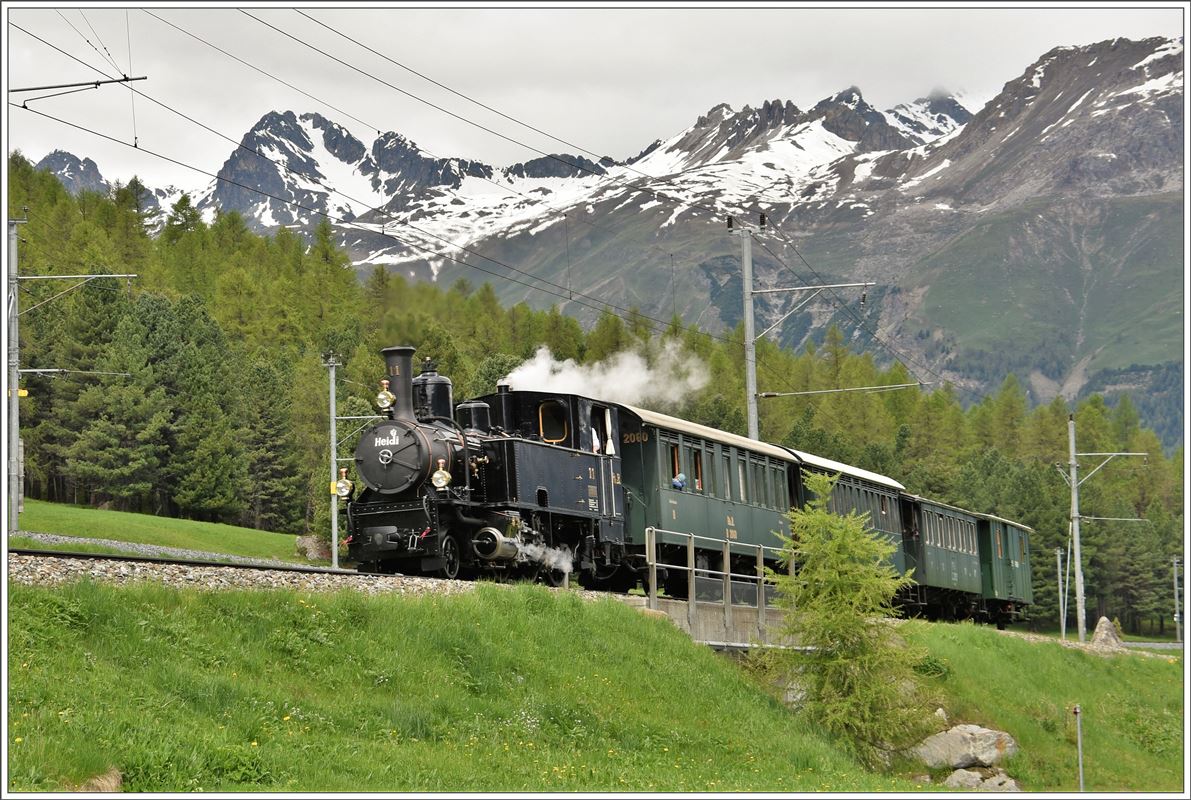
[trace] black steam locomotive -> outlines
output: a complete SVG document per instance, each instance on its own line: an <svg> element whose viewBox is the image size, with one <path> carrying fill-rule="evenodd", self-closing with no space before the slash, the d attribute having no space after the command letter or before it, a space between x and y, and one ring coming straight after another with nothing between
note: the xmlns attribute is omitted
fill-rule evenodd
<svg viewBox="0 0 1191 800"><path fill-rule="evenodd" d="M411 378L413 347L383 349L388 375L377 401L388 418L365 431L355 453L356 471L365 488L346 504L348 555L365 571L429 574L452 578L486 572L558 583L577 565L595 575L608 573L622 561L624 532L618 463L611 438L613 406L575 397L574 402L529 392L511 392L504 386L498 394L453 406L452 383L428 362L419 376ZM599 445L577 447L579 437Z"/></svg>
<svg viewBox="0 0 1191 800"><path fill-rule="evenodd" d="M895 543L894 566L901 572L913 567L916 586L903 601L929 615L1009 621L1032 601L1027 527L995 516L973 513L909 494L897 480L809 454L753 440L644 409L578 396L499 388L497 393L454 405L451 382L427 359L419 376L412 376L414 348L393 347L383 350L388 375L376 400L386 418L365 431L355 453L356 474L364 485L357 494L345 479L348 555L362 571L437 575L449 578L487 574L540 580L556 585L574 571L585 586L626 591L646 574L646 529L676 535L656 540L659 577L670 595L682 597L689 591L685 572L664 567L688 563L687 536L696 535L697 569L756 575L758 546L775 547L774 532L789 533L788 509L805 505L804 470L840 476L830 502L835 512L867 511L871 530ZM773 566L778 552L768 549L762 558Z"/></svg>

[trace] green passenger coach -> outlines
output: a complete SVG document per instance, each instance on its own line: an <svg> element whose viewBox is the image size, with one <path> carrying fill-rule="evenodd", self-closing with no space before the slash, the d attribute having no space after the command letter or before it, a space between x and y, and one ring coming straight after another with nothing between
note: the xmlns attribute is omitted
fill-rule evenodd
<svg viewBox="0 0 1191 800"><path fill-rule="evenodd" d="M1017 605L1033 603L1031 567L1029 557L1029 539L1032 529L1024 525L991 515L977 514L979 535L982 577L982 594L986 601L1002 601L1012 610Z"/></svg>
<svg viewBox="0 0 1191 800"><path fill-rule="evenodd" d="M777 534L788 535L792 492L791 475L797 474L797 458L786 449L643 409L620 405L621 459L625 492L626 544L643 546L645 528L729 542L733 572L754 574L756 570L756 548L736 545L761 545L776 549L780 544ZM659 534L658 562L686 565L686 537ZM722 570L722 543L698 540L699 553L696 564L699 569ZM686 574L679 570L669 570L665 584L668 594L685 597L687 590Z"/></svg>
<svg viewBox="0 0 1191 800"><path fill-rule="evenodd" d="M890 561L900 574L913 565L906 562L903 544L902 512L898 500L905 486L886 476L795 449L795 454L801 463L801 469L824 474L838 476L829 504L829 510L833 513L845 515L854 511L861 514L867 513L868 528L896 546ZM795 470L798 486L795 495L797 505L803 506L811 494L802 485L800 470Z"/></svg>
<svg viewBox="0 0 1191 800"><path fill-rule="evenodd" d="M910 495L904 495L903 510L906 520L905 550L907 559L916 568L913 576L919 587L915 597L921 605L927 606L934 616L953 619L965 616L972 612L973 598L980 595L982 590L980 559L978 549L977 517L969 512L937 501Z"/></svg>

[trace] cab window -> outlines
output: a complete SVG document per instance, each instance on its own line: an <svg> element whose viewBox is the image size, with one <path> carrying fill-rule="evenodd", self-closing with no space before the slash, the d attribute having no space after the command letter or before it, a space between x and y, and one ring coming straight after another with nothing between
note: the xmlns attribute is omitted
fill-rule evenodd
<svg viewBox="0 0 1191 800"><path fill-rule="evenodd" d="M543 441L555 444L566 441L568 434L568 425L567 421L568 411L566 404L556 400L543 401L539 406L539 432Z"/></svg>

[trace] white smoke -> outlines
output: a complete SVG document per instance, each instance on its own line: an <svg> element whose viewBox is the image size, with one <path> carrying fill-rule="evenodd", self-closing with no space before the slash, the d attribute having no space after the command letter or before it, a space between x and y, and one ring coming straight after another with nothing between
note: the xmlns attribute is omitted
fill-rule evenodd
<svg viewBox="0 0 1191 800"><path fill-rule="evenodd" d="M513 370L505 379L513 389L581 395L595 399L630 405L640 405L647 402L678 404L691 394L706 386L710 378L708 370L698 357L684 351L681 342L668 340L651 367L644 357L635 352L620 352L596 364L581 365L570 359L557 361L546 346L539 348L534 357Z"/></svg>
<svg viewBox="0 0 1191 800"><path fill-rule="evenodd" d="M573 568L573 561L571 553L565 549L551 548L536 543L520 544L520 554L527 560L537 561L550 569L569 574Z"/></svg>

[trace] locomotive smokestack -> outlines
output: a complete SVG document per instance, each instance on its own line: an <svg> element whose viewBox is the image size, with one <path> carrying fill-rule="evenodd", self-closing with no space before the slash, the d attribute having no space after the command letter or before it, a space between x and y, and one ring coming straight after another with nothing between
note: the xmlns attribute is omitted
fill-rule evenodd
<svg viewBox="0 0 1191 800"><path fill-rule="evenodd" d="M394 419L415 420L412 393L412 359L416 349L409 346L398 346L381 349L386 365L386 371L395 399L392 411Z"/></svg>

